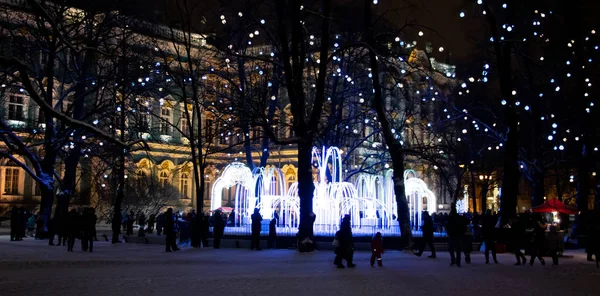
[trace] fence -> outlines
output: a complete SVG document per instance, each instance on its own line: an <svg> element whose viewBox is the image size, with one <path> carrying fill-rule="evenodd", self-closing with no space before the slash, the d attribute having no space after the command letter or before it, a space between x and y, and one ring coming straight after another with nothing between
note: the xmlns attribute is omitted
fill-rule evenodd
<svg viewBox="0 0 600 296"><path fill-rule="evenodd" d="M376 226L365 226L353 225L352 228L353 236L358 237L373 237L377 232L381 232L383 236L392 237L399 237L401 233L399 225L395 225L386 227ZM334 225L315 224L313 228L315 236L333 237L340 227ZM251 236L251 225L244 225L242 226L231 226L225 228L224 234L230 236ZM296 227L280 226L276 228L276 236L295 236L299 230ZM436 225L434 235L436 237L446 237L447 235L444 228ZM261 235L265 236L269 234L269 228L268 224L263 224L261 228ZM413 230L411 235L418 237L422 237L422 230Z"/></svg>

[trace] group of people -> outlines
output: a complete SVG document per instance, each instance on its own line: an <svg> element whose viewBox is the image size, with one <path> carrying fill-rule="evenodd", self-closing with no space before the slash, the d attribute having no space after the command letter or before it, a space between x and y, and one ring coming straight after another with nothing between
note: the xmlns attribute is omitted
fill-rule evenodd
<svg viewBox="0 0 600 296"><path fill-rule="evenodd" d="M558 254L560 243L557 226L553 225L549 227L541 214L527 212L501 226L498 217L489 210L475 220L470 214L459 215L454 207L444 221L443 227L447 230L449 251L451 259L450 265L460 267L463 253L465 263L471 263L471 255L475 233L479 233L484 246L486 265L491 262L498 263L496 252L496 244L502 231L504 240L514 251L517 265L534 264L536 260L545 266L544 254L550 253L554 265L558 265ZM163 213L151 214L148 219L143 212L136 216L133 211L123 214L123 229L127 235L133 235L133 225L135 221L139 226L138 237L156 231L157 235L166 235L166 252L178 251L181 245L190 245L194 248L208 245L209 227L213 226L213 247L219 249L229 217L219 209L211 215L199 215L193 210L186 214L175 212L170 208ZM82 250L92 252L96 234L97 219L94 208L73 209L66 213L58 213L45 224L43 215L33 215L23 208L13 207L11 213L11 226L10 241L19 241L28 236L38 239L49 237L49 245L67 246L67 252L73 252L76 239L81 239ZM347 267L354 267L353 259L354 249L350 216L346 215L341 220L340 229L335 235L334 244L335 255L334 264L339 268L344 268L343 261L347 262ZM600 268L600 209L590 216L598 218L588 223L587 235L589 239L587 249L588 261L595 261ZM437 258L434 243L435 219L426 211L422 215L422 240L414 255L421 256L428 245L431 251L429 258ZM260 236L263 218L257 208L251 216L251 250L260 250ZM371 265L377 264L382 267L383 242L381 233L376 233L371 244ZM269 224L269 248L275 248L277 218L273 218ZM530 260L525 255L525 249L530 254ZM179 236L179 247L176 241ZM58 239L55 245L55 235Z"/></svg>
<svg viewBox="0 0 600 296"><path fill-rule="evenodd" d="M28 235L33 237L35 232L35 239L49 239L49 245L56 246L67 246L67 251L72 253L76 239L80 239L83 251L93 252L93 243L96 239L96 227L97 219L94 208L82 208L80 213L75 208L66 213L58 213L45 224L43 215L39 214L36 215L30 214L26 209L13 207L11 214L11 241L20 241ZM55 245L54 240L55 237L59 238Z"/></svg>
<svg viewBox="0 0 600 296"><path fill-rule="evenodd" d="M165 212L160 214L156 217L156 230L158 235L164 234L166 237L166 252L178 251L180 246L187 246L191 245L194 249L203 246L208 246L209 229L212 225L213 231L213 246L216 250L221 248L221 240L224 235L224 230L230 219L234 214L227 215L219 209L215 211L212 216L204 215L197 215L194 210L186 214L181 214L170 208ZM262 216L257 208L251 216L252 225L251 228L251 250L262 250L260 246L260 235L262 227ZM269 247L275 248L276 227L276 219L271 219L269 226ZM149 219L148 232L152 233L153 224ZM179 237L179 244L175 243Z"/></svg>
<svg viewBox="0 0 600 296"><path fill-rule="evenodd" d="M473 244L475 229L480 229L486 264L490 264L490 252L492 261L497 264L496 246L501 230L507 233L507 242L513 249L517 261L515 265L526 265L528 261L524 254L527 249L530 255L529 264L533 265L537 258L543 266L545 262L542 256L547 252L552 256L554 266L558 264L558 253L560 245L560 240L557 226L550 226L550 232L546 235L547 224L541 214L524 213L506 225L500 226L498 217L489 210L474 223L473 219L469 214L459 215L454 207L448 216L444 226L448 236L448 244L451 261L451 265L460 267L462 254L465 256L465 263L471 263L471 252L473 252ZM430 258L437 258L433 242L434 223L432 217L424 211L422 228L423 234L423 241L414 255L421 256L426 246L430 246L431 252Z"/></svg>
<svg viewBox="0 0 600 296"><path fill-rule="evenodd" d="M11 221L10 238L11 241L20 241L27 237L34 237L34 235L36 239L41 239L43 235L44 225L43 221L43 217L39 215L35 215L31 213L23 207L16 208L16 206L11 209L10 223ZM41 223L41 227L37 227Z"/></svg>

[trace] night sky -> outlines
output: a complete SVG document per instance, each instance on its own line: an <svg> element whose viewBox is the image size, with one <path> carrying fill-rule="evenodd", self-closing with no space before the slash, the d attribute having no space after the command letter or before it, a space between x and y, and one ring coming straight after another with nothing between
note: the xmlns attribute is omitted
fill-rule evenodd
<svg viewBox="0 0 600 296"><path fill-rule="evenodd" d="M385 13L386 20L399 26L403 26L406 20L416 25L406 30L401 37L406 41L418 41L417 47L422 49L428 41L432 44L434 51L433 55L439 60L459 65L473 60L473 56L480 52L475 46L474 38L481 39L485 22L481 17L475 17L480 7L475 4L475 0L379 0L378 4L374 6L379 14ZM183 0L113 0L127 12L152 21L161 22L168 22L174 19L168 20L163 19L165 3L173 8L175 2ZM344 10L343 14L350 12L342 18L352 21L353 25L361 25L353 18L361 18L362 0L334 0L335 5ZM597 15L600 10L600 1L594 0L581 0L576 2L556 1L546 2L561 5L572 5L576 3L580 5L582 13L587 13L590 21L598 23ZM240 2L232 1L204 0L190 0L190 2L203 6L202 13L208 15L208 19L217 15L222 2ZM97 5L84 0L75 0L80 2L82 6ZM459 11L465 11L468 16L463 19L459 18ZM319 6L321 0L307 0L309 2ZM419 29L425 33L423 37L416 36ZM444 47L444 53L438 53L438 47ZM547 0L526 0L542 3ZM210 22L219 27L220 21ZM257 0L257 2L270 2Z"/></svg>

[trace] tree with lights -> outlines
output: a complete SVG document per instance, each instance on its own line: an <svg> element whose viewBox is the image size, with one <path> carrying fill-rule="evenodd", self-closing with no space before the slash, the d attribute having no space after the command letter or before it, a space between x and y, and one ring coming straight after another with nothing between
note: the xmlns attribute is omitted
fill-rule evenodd
<svg viewBox="0 0 600 296"><path fill-rule="evenodd" d="M501 210L504 221L514 213L519 177L518 168L533 186L532 205L542 204L547 192L545 181L551 168L558 177L560 162L577 169L578 196L577 205L582 212L588 209L591 176L596 166L594 155L597 150L598 140L594 132L599 126L593 121L594 107L593 95L597 92L591 81L597 71L594 61L598 49L593 20L584 3L565 3L558 1L492 1L476 0L475 10L488 26L483 36L482 47L488 49L496 63L486 70L493 74L490 82L498 81L501 92L500 103L503 107L502 113L507 114L504 122L508 129L504 159L505 159ZM466 12L462 11L459 17L465 17ZM526 132L519 136L519 129ZM569 30L565 30L564 24L568 24ZM557 192L561 182L557 180ZM556 195L562 197L561 191Z"/></svg>
<svg viewBox="0 0 600 296"><path fill-rule="evenodd" d="M397 216L400 226L402 244L405 248L411 245L412 237L409 213L409 206L405 193L404 179L402 175L409 157L429 161L436 168L435 164L439 156L447 157L442 140L432 127L436 126L437 115L435 101L452 92L455 83L450 78L451 74L445 76L441 73L433 70L429 60L424 52L416 50L405 50L411 48L410 43L403 48L393 49L388 45L382 47L381 43L387 44L389 36L376 33L372 19L372 1L363 0L365 31L363 41L367 48L373 88L372 107L376 112L383 138L388 150L394 172L394 191L397 203ZM394 42L405 45L401 38L395 37ZM387 101L392 98L400 102L396 105ZM386 90L389 85L401 90ZM405 90L404 84L408 86Z"/></svg>
<svg viewBox="0 0 600 296"><path fill-rule="evenodd" d="M104 75L109 75L110 69L102 69L108 72L99 72L99 56L105 56L109 47L115 16L104 10L82 11L71 7L65 3L51 3L31 0L16 6L3 6L3 17L8 18L7 26L15 26L20 29L3 28L3 33L11 42L13 52L11 57L5 55L10 51L3 51L0 60L3 70L3 88L13 94L15 89L27 97L30 106L38 105L39 111L34 114L39 118L32 127L24 128L3 121L2 140L8 149L1 154L10 159L32 176L41 189L41 213L46 223L50 217L54 201L56 178L59 182L57 213L66 211L75 189L79 159L95 141L106 141L125 148L130 146L94 125L92 121L100 116L106 109L102 99L107 93L98 86L103 83ZM55 170L59 158L63 159L65 172L63 176ZM33 133L32 142L24 141L23 132ZM22 155L28 162L17 160L13 155ZM16 114L25 111L16 109L15 116L24 116Z"/></svg>

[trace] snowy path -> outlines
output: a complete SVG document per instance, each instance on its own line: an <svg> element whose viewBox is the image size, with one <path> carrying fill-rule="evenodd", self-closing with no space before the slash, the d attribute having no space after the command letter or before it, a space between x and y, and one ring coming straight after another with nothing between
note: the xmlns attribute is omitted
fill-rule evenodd
<svg viewBox="0 0 600 296"><path fill-rule="evenodd" d="M187 249L174 253L163 253L164 246L127 244L113 245L103 242L98 243L93 254L82 253L78 244L75 248L76 253L67 253L63 247L50 247L43 241L9 242L6 236L0 236L0 294L4 296L15 295L155 295L167 293L193 295L311 295L433 295L473 295L478 292L487 295L598 295L597 288L591 285L600 276L600 270L587 263L581 252L566 253L573 257L563 259L560 266L513 266L514 260L511 254L499 255L500 265L484 265L482 254L474 254L472 265L461 268L450 267L447 253L439 253L438 259L418 258L409 254L398 252L385 253L384 268L371 268L368 264L369 253L360 252L355 255L358 268L339 270L332 265L332 255L329 251L303 254L285 250L254 252L243 249L201 250Z"/></svg>

